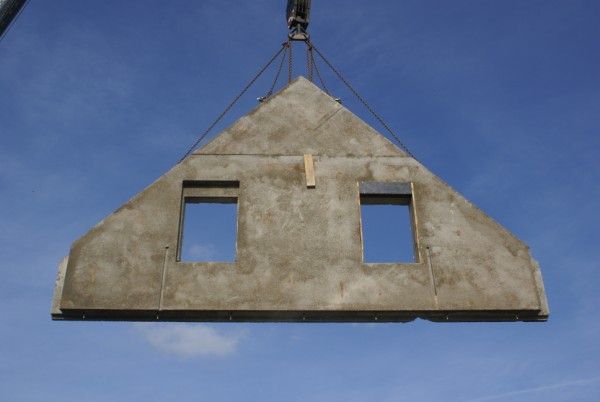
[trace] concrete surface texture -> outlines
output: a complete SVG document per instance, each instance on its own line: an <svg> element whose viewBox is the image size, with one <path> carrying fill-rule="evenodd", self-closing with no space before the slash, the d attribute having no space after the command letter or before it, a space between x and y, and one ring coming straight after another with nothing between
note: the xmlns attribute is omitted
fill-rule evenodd
<svg viewBox="0 0 600 402"><path fill-rule="evenodd" d="M544 321L549 313L539 268L527 246L425 168L303 77L297 79L157 180L75 242L67 258L60 264L52 311L53 319L244 321L409 321L418 317L435 321ZM221 198L238 202L236 258L232 263L179 261L184 201L195 198L217 203ZM360 205L363 188L376 202L391 203L399 199L410 206L415 255L414 263L364 263ZM307 186L308 171L314 175L315 186Z"/></svg>

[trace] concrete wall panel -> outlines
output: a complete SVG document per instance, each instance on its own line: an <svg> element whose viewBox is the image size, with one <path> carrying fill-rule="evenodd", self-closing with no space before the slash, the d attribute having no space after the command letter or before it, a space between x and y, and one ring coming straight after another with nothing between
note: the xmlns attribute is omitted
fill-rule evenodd
<svg viewBox="0 0 600 402"><path fill-rule="evenodd" d="M539 268L531 258L528 247L418 163L304 79L299 79L237 123L195 154L183 161L73 244L63 280L59 278L52 316L57 319L204 320L313 321L406 321L419 317L434 320L546 320L548 310ZM237 255L235 263L177 261L183 186L187 181L239 181L238 198ZM362 258L359 182L408 182L412 187L417 262L409 264L364 264ZM304 153L314 154L316 188L306 188Z"/></svg>

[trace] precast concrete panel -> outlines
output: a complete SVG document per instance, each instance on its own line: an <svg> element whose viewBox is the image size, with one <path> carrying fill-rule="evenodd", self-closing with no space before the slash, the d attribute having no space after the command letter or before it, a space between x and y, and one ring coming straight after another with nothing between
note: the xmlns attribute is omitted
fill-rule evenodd
<svg viewBox="0 0 600 402"><path fill-rule="evenodd" d="M527 246L424 167L303 77L298 78L141 192L74 243L67 258L60 265L52 311L53 319L159 320L174 321L406 321L421 318L437 321L546 321L548 309L538 264L533 260ZM235 197L237 204L236 261L227 263L206 261L186 262L180 260L183 197L189 192L204 197ZM410 206L416 260L411 263L364 263L360 208L361 192L385 199L402 196ZM306 161L310 160L315 184L307 187Z"/></svg>

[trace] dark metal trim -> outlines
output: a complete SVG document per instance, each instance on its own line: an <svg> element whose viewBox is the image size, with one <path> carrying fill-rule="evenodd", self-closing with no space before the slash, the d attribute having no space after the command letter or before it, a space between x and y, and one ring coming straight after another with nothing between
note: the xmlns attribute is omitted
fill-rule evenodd
<svg viewBox="0 0 600 402"><path fill-rule="evenodd" d="M183 180L183 188L239 188L239 181L235 180Z"/></svg>
<svg viewBox="0 0 600 402"><path fill-rule="evenodd" d="M546 321L548 316L535 309L527 310L413 310L310 310L199 310L128 310L96 309L85 310L77 309L62 309L60 314L52 314L52 320L95 321L169 321L192 322L377 322L381 323L390 322L409 322L418 318L435 322L494 322L529 321Z"/></svg>
<svg viewBox="0 0 600 402"><path fill-rule="evenodd" d="M1 38L12 22L19 13L27 0L0 0L0 38Z"/></svg>
<svg viewBox="0 0 600 402"><path fill-rule="evenodd" d="M398 195L409 196L412 194L411 185L410 183L398 182L359 182L359 190L361 195Z"/></svg>

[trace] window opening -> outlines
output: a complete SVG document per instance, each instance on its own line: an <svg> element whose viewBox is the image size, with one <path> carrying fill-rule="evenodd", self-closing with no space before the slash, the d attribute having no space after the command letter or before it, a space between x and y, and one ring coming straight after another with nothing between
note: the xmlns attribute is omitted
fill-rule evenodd
<svg viewBox="0 0 600 402"><path fill-rule="evenodd" d="M178 260L185 262L235 262L236 256L237 220L238 182L186 182L183 189L179 239Z"/></svg>
<svg viewBox="0 0 600 402"><path fill-rule="evenodd" d="M412 189L410 183L361 182L360 188L361 229L363 246L363 261L369 263L416 263L416 248L413 231Z"/></svg>

